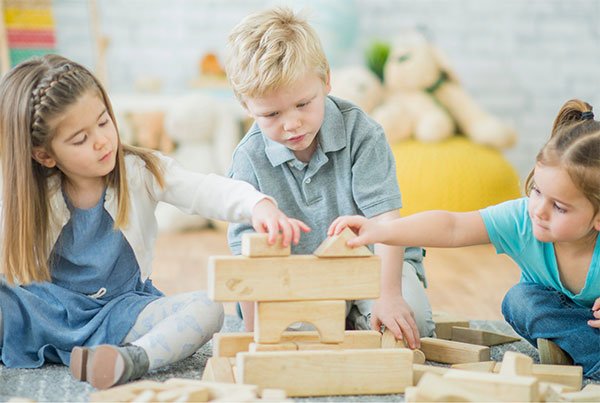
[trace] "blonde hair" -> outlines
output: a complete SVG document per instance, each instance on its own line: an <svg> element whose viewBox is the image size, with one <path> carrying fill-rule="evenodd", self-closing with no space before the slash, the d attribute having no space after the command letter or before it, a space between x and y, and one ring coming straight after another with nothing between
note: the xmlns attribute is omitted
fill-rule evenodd
<svg viewBox="0 0 600 403"><path fill-rule="evenodd" d="M306 73L313 71L326 83L329 75L329 65L317 33L304 18L295 15L291 9L280 7L247 16L233 29L228 38L228 54L226 60L226 70L229 81L238 100L245 105L244 98L262 96L269 92L286 86L296 81Z"/></svg>
<svg viewBox="0 0 600 403"><path fill-rule="evenodd" d="M564 168L575 185L593 205L595 215L600 209L600 122L593 120L592 105L580 100L574 99L568 101L563 105L554 121L551 137L537 155L536 162L547 166L560 166ZM530 194L533 184L534 169L528 175L525 186L526 194Z"/></svg>
<svg viewBox="0 0 600 403"><path fill-rule="evenodd" d="M51 152L50 144L55 133L50 123L88 91L95 91L103 101L116 129L116 122L110 101L104 89L97 79L84 67L58 55L47 55L22 62L5 75L0 83L0 158L2 166L3 192L2 224L1 228L2 256L0 263L9 283L19 282L25 284L35 281L47 281L51 279L49 257L52 248L50 234L52 214L49 196L51 192L49 178L62 173L56 168L48 168L40 164L32 158L33 147L41 147ZM129 200L124 154L133 154L141 157L162 187L164 181L158 158L149 151L124 145L119 142L114 170L105 177L107 186L116 189L118 196L118 210L114 227L120 229L128 226Z"/></svg>

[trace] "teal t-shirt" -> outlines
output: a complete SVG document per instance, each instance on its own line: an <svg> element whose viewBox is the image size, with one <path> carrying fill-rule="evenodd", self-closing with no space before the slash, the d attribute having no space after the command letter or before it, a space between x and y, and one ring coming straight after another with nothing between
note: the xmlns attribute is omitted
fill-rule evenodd
<svg viewBox="0 0 600 403"><path fill-rule="evenodd" d="M560 277L553 243L539 242L533 235L531 220L528 213L528 197L509 201L480 210L485 225L491 242L499 253L507 254L517 263L521 270L521 282L529 282L551 287L561 292L578 304L585 307L591 307L596 299L600 296L600 289L598 285L600 280L600 245L597 239L585 284L578 294L574 294L562 284Z"/></svg>

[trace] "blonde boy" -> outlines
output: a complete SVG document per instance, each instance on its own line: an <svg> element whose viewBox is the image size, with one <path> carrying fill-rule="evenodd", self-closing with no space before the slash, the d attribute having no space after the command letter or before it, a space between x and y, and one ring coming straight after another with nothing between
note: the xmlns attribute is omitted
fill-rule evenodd
<svg viewBox="0 0 600 403"><path fill-rule="evenodd" d="M329 224L339 215L358 214L384 221L399 217L401 198L395 173L395 163L381 127L357 107L343 100L328 96L330 89L330 70L318 36L307 22L287 8L276 8L248 16L235 27L229 37L229 52L226 66L228 77L238 100L255 122L235 151L230 176L250 183L262 192L275 198L283 212L308 224L313 230L302 236L302 243L293 246L292 253L310 255L325 238ZM409 247L405 257L404 248L377 244L374 251L382 257L382 285L380 298L374 301L348 301L347 328L352 329L379 329L383 325L394 333L397 338L405 338L411 347L419 347L419 336L429 336L434 332L430 306L418 276L424 279L422 268L422 249ZM241 234L253 228L247 225L231 225L228 235L230 248L234 254L240 254ZM253 307L251 303L241 303L247 330L253 327Z"/></svg>

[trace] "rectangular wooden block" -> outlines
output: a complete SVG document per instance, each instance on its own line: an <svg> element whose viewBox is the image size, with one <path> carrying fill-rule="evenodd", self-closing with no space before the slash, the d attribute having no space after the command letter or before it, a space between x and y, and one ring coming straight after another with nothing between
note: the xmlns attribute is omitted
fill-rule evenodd
<svg viewBox="0 0 600 403"><path fill-rule="evenodd" d="M533 364L531 376L536 377L539 381L562 384L576 388L577 390L581 389L582 381L583 380L582 367L573 365L561 365L539 364ZM494 369L494 372L501 372L502 363L497 363Z"/></svg>
<svg viewBox="0 0 600 403"><path fill-rule="evenodd" d="M268 240L268 234L264 233L244 233L242 236L242 245L241 252L243 256L250 257L265 257L288 256L291 254L291 246L289 245L285 247L281 245L283 239L282 235L278 235L276 241L273 245L269 245Z"/></svg>
<svg viewBox="0 0 600 403"><path fill-rule="evenodd" d="M387 350L375 349L368 350L318 351L241 353L237 354L237 378L240 383L258 385L259 388L275 388L284 389L290 397L297 396L317 396L402 393L406 387L412 385L412 352L402 349Z"/></svg>
<svg viewBox="0 0 600 403"><path fill-rule="evenodd" d="M479 394L482 396L489 396L489 400L515 402L535 402L539 401L538 379L530 376L506 376L501 374L469 371L451 369L443 375L444 378L452 381L452 383L473 393Z"/></svg>
<svg viewBox="0 0 600 403"><path fill-rule="evenodd" d="M290 325L296 322L310 323L318 329L322 343L341 343L344 339L346 310L346 300L325 300L323 301L295 301L255 302L254 339L257 343L278 343L281 335Z"/></svg>
<svg viewBox="0 0 600 403"><path fill-rule="evenodd" d="M254 342L254 333L250 332L245 332L241 333L216 333L213 337L213 357L235 357L237 353L249 351L249 345ZM341 344L337 345L344 349L375 349L380 347L381 341L381 334L376 331L344 331L344 340ZM291 342L299 344L306 343L319 343L320 337L317 331L286 331L281 336L281 343Z"/></svg>
<svg viewBox="0 0 600 403"><path fill-rule="evenodd" d="M235 383L232 367L229 358L225 357L210 357L207 362L202 375L202 381L209 381L229 383Z"/></svg>
<svg viewBox="0 0 600 403"><path fill-rule="evenodd" d="M435 324L435 330L437 338L450 340L452 339L452 327L456 326L459 327L464 327L468 328L470 326L468 318L459 315L438 311L433 313L432 318Z"/></svg>
<svg viewBox="0 0 600 403"><path fill-rule="evenodd" d="M427 360L451 364L486 361L490 361L490 348L486 346L481 346L441 339L425 337L421 339L421 350L425 355Z"/></svg>
<svg viewBox="0 0 600 403"><path fill-rule="evenodd" d="M452 326L451 332L452 332L451 340L461 342L480 345L491 346L507 343L515 342L521 340L520 338L483 330L466 327Z"/></svg>
<svg viewBox="0 0 600 403"><path fill-rule="evenodd" d="M241 256L213 256L209 258L208 273L208 293L210 298L216 301L284 301L338 299L344 300L375 299L379 297L381 260L376 255L359 259L352 258L321 259L311 255L293 255L281 258L267 257L258 259Z"/></svg>

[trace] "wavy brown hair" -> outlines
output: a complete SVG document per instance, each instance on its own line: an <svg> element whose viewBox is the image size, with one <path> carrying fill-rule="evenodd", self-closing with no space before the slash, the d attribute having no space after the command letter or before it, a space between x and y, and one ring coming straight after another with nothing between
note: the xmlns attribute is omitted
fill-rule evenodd
<svg viewBox="0 0 600 403"><path fill-rule="evenodd" d="M600 122L593 119L592 106L585 102L577 99L573 99L566 102L560 110L554 122L550 139L540 151L536 158L536 162L548 166L560 166L564 168L575 185L593 205L595 215L600 209ZM530 194L533 184L533 178L534 170L532 170L526 180L525 187L526 195Z"/></svg>
<svg viewBox="0 0 600 403"><path fill-rule="evenodd" d="M47 55L30 59L18 65L3 77L0 83L0 156L3 182L2 201L1 247L2 253L0 263L8 282L25 284L36 281L47 281L51 279L49 259L52 248L50 234L54 222L50 202L49 177L62 174L58 168L48 168L40 164L32 158L33 147L40 147L50 151L50 145L56 130L50 124L68 108L89 91L95 91L103 101L116 128L116 122L110 101L104 88L88 69L59 55ZM121 229L127 227L130 207L124 155L133 154L141 157L160 185L165 185L158 159L151 151L125 145L119 142L114 170L105 177L106 185L115 189L118 196L118 209L114 228Z"/></svg>

